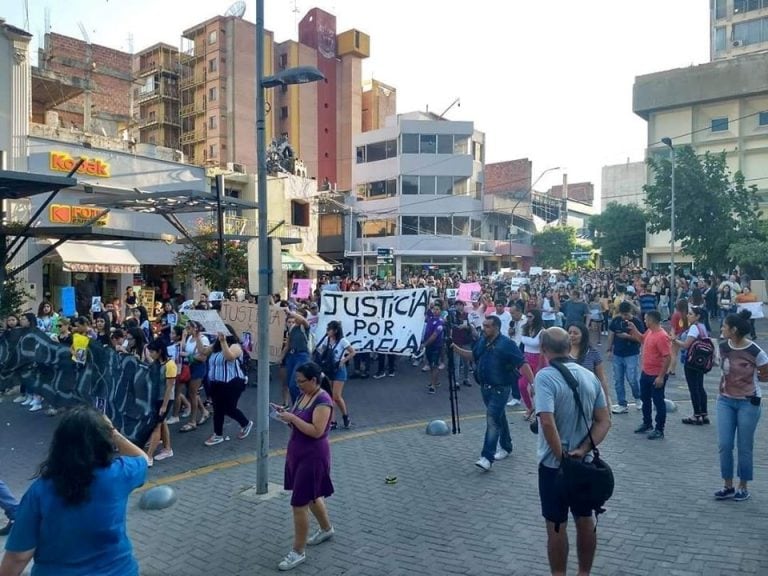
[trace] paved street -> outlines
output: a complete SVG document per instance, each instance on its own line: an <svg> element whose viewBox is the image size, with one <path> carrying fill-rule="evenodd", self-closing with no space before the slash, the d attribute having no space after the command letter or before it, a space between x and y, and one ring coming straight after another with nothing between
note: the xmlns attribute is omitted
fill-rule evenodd
<svg viewBox="0 0 768 576"><path fill-rule="evenodd" d="M308 551L308 562L295 573L333 575L445 574L547 574L544 528L539 512L536 479L535 439L518 413L510 412L515 454L485 475L473 466L480 449L484 425L477 386L462 391L462 435L437 438L424 435L424 421L450 415L445 384L434 397L425 395L423 375L408 366L395 378L351 382L347 395L357 428L333 434L333 477L337 492L328 502L337 533L334 540ZM752 499L746 503L714 502L710 494L720 486L715 427L689 427L679 423L688 410L685 382L680 375L669 388L668 396L680 400L680 411L670 415L666 440L652 443L631 433L639 418L635 409L628 416L616 416L603 452L616 473L617 491L599 525L599 549L594 573L608 575L723 575L768 573L768 554L763 543L768 501L765 422L758 429ZM271 574L292 543L292 521L287 493L256 504L247 492L255 478L255 437L208 448L201 443L208 431L174 436L176 457L157 464L150 474L150 483L171 481L180 499L171 509L155 513L138 510L138 493L130 500L129 529L144 575L230 575ZM27 414L6 401L0 405L0 471L12 488L21 493L43 454L56 419ZM281 485L284 459L278 452L270 461L270 480ZM274 422L271 438L275 450L286 446L285 428ZM243 401L247 413L254 411L255 390L249 388ZM386 485L383 478L394 475L399 479L396 485ZM710 375L705 384L712 393L716 380ZM575 572L575 558L572 552L571 572ZM197 468L196 474L177 474Z"/></svg>

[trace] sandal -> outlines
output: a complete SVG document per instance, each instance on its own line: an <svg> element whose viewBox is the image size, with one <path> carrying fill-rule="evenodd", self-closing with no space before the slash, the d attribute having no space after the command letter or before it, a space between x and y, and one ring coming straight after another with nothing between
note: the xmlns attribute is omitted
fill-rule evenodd
<svg viewBox="0 0 768 576"><path fill-rule="evenodd" d="M191 423L187 423L179 429L179 432L182 433L190 432L196 430L197 426Z"/></svg>
<svg viewBox="0 0 768 576"><path fill-rule="evenodd" d="M693 425L698 425L702 424L698 416L695 416L691 417L687 417L682 419L682 423L684 424Z"/></svg>
<svg viewBox="0 0 768 576"><path fill-rule="evenodd" d="M198 426L202 426L203 425L209 420L211 416L210 413L207 413L207 414L200 418L200 419L197 423Z"/></svg>

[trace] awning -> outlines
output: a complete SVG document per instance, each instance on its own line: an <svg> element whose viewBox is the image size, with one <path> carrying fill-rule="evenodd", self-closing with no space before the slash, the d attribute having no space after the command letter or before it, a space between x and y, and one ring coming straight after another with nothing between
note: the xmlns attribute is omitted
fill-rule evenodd
<svg viewBox="0 0 768 576"><path fill-rule="evenodd" d="M102 243L76 242L68 241L55 248L63 263L65 272L93 273L136 274L140 273L140 263L129 249L120 243L106 242Z"/></svg>
<svg viewBox="0 0 768 576"><path fill-rule="evenodd" d="M316 254L294 254L298 259L303 262L304 266L309 270L322 271L331 271L335 268L331 264L324 260Z"/></svg>
<svg viewBox="0 0 768 576"><path fill-rule="evenodd" d="M286 252L282 252L282 271L299 271L304 269L304 263L293 255Z"/></svg>

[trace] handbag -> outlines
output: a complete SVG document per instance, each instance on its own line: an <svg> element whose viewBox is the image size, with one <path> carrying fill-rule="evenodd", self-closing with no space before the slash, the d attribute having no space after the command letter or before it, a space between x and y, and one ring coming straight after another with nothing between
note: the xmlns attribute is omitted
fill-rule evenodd
<svg viewBox="0 0 768 576"><path fill-rule="evenodd" d="M571 506L582 510L587 509L594 511L596 518L605 511L604 505L612 496L615 484L612 470L608 464L600 457L600 453L592 438L590 420L588 422L578 390L578 382L569 369L561 361L552 359L549 364L559 371L572 391L576 405L587 427L587 432L592 448L593 457L591 461L575 459L562 454L556 480L556 486L563 499Z"/></svg>
<svg viewBox="0 0 768 576"><path fill-rule="evenodd" d="M320 366L321 370L329 380L333 380L339 368L339 363L335 359L335 351L340 342L339 340L332 349L327 343L325 348L321 353L319 350L320 345L327 339L327 335L324 335L313 352L313 361Z"/></svg>
<svg viewBox="0 0 768 576"><path fill-rule="evenodd" d="M190 367L188 363L184 363L181 368L180 372L177 376L177 383L185 384L191 381L191 372Z"/></svg>
<svg viewBox="0 0 768 576"><path fill-rule="evenodd" d="M712 341L709 337L702 336L703 327L697 326L699 331L699 335L694 341L688 349L685 362L685 366L693 370L705 373L710 372L714 364L715 352L715 347Z"/></svg>

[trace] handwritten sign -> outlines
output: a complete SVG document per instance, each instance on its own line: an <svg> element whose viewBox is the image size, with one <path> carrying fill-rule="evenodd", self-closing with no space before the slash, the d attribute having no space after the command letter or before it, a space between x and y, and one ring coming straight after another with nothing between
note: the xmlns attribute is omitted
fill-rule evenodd
<svg viewBox="0 0 768 576"><path fill-rule="evenodd" d="M757 319L764 318L763 306L761 302L756 302L752 303L744 303L738 304L738 311L745 310L749 310L751 313L751 319Z"/></svg>
<svg viewBox="0 0 768 576"><path fill-rule="evenodd" d="M142 287L139 295L140 299L140 303L147 311L149 316L152 317L154 313L155 299L155 293L154 289L146 287Z"/></svg>
<svg viewBox="0 0 768 576"><path fill-rule="evenodd" d="M301 299L306 299L310 297L312 289L312 279L293 279L292 284L292 288L291 293L293 297Z"/></svg>
<svg viewBox="0 0 768 576"><path fill-rule="evenodd" d="M240 336L244 341L248 333L253 351L258 349L258 305L244 302L223 301L220 313L221 317L225 323L231 325ZM269 323L269 357L271 363L279 363L282 349L286 318L284 309L275 306L270 308Z"/></svg>
<svg viewBox="0 0 768 576"><path fill-rule="evenodd" d="M190 320L200 323L204 328L204 332L207 334L217 334L220 332L226 334L230 333L221 317L215 310L188 310L183 314Z"/></svg>
<svg viewBox="0 0 768 576"><path fill-rule="evenodd" d="M407 355L417 352L421 344L426 312L429 304L429 291L425 288L416 289L363 292L322 292L319 317L316 334L325 334L328 322L332 320L340 321L346 337L357 351Z"/></svg>
<svg viewBox="0 0 768 576"><path fill-rule="evenodd" d="M458 299L467 302L474 302L478 301L481 293L482 293L482 289L479 283L460 283L459 288Z"/></svg>

